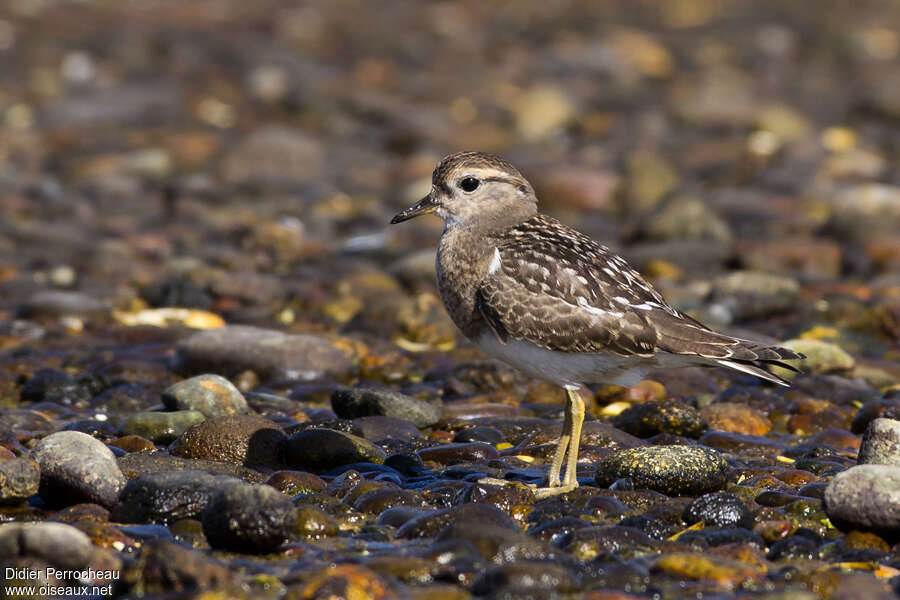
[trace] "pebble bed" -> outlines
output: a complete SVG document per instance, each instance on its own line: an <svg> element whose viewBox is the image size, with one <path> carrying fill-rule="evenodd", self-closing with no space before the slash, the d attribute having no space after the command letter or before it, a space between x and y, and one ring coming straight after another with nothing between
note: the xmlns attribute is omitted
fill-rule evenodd
<svg viewBox="0 0 900 600"><path fill-rule="evenodd" d="M4 575L5 597L42 598L53 585L78 598L429 599L644 599L887 600L900 591L900 133L900 8L890 2L828 3L820 8L781 2L446 2L38 2L15 0L0 8L0 560ZM660 370L632 388L597 385L582 390L587 409L575 492L537 501L530 486L543 481L561 429L565 392L484 357L457 333L436 295L432 262L441 224L430 217L391 229L389 217L428 191L431 169L443 153L466 148L501 152L532 180L545 210L623 253L678 308L720 330L785 345L806 355L785 389L720 369Z"/></svg>

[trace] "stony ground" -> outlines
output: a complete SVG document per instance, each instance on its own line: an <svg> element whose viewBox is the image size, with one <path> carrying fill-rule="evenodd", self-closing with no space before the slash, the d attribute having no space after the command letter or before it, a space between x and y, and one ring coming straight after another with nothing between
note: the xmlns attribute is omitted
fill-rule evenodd
<svg viewBox="0 0 900 600"><path fill-rule="evenodd" d="M0 523L0 563L15 570L4 585L113 585L96 597L313 598L664 598L893 599L900 571L900 364L900 189L900 7L891 2L543 2L386 2L165 1L129 2L8 0L0 5ZM634 388L591 387L577 491L536 502L527 484L540 483L559 432L564 394L483 357L458 336L435 295L432 259L441 224L430 217L390 229L389 217L428 191L430 171L441 155L460 148L501 152L534 182L546 211L618 249L681 310L728 332L786 344L809 355L791 389L777 389L723 370L660 371ZM46 571L95 569L84 581Z"/></svg>

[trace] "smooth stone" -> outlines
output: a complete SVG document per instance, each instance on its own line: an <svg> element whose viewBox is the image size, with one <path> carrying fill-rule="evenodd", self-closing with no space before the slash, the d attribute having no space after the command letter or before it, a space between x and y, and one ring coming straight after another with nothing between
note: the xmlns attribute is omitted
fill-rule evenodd
<svg viewBox="0 0 900 600"><path fill-rule="evenodd" d="M109 306L104 302L80 292L56 290L46 290L37 292L19 307L18 313L21 318L37 319L41 318L76 317L85 318L100 317L109 314Z"/></svg>
<svg viewBox="0 0 900 600"><path fill-rule="evenodd" d="M219 375L211 374L202 374L179 382L167 388L162 395L162 401L169 411L190 410L196 410L208 417L214 417L248 413L250 410L246 400L239 390L227 379Z"/></svg>
<svg viewBox="0 0 900 600"><path fill-rule="evenodd" d="M171 455L187 458L224 461L247 466L262 465L274 467L282 464L285 435L282 429L272 421L256 415L230 415L209 418L192 426L182 433L170 448Z"/></svg>
<svg viewBox="0 0 900 600"><path fill-rule="evenodd" d="M730 316L730 321L734 321L766 316L792 310L798 303L800 287L795 279L770 273L751 271L735 271L714 280L711 300L713 304L710 310L717 314L723 311Z"/></svg>
<svg viewBox="0 0 900 600"><path fill-rule="evenodd" d="M63 506L85 502L92 502L109 507L116 504L119 493L127 481L116 461L114 454L102 442L83 433L74 431L64 431L51 434L39 441L31 451L31 456L40 466L41 479L39 491L41 498L50 505Z"/></svg>
<svg viewBox="0 0 900 600"><path fill-rule="evenodd" d="M483 559L496 564L508 564L530 559L544 559L553 553L552 547L516 529L510 529L496 524L474 522L470 520L449 523L435 538L437 545L442 542L464 540L472 545Z"/></svg>
<svg viewBox="0 0 900 600"><path fill-rule="evenodd" d="M23 402L51 402L66 406L75 406L89 402L91 398L91 393L87 386L77 382L67 373L53 369L44 369L37 370L23 385L19 396Z"/></svg>
<svg viewBox="0 0 900 600"><path fill-rule="evenodd" d="M144 543L131 575L136 579L135 585L139 585L144 594L155 597L171 595L174 590L216 590L216 594L221 593L224 597L245 598L246 594L238 590L231 590L226 586L236 583L236 576L227 564L211 557L208 552L194 550L169 540L159 539L151 539Z"/></svg>
<svg viewBox="0 0 900 600"><path fill-rule="evenodd" d="M38 463L28 457L18 457L0 461L0 505L8 505L21 503L38 492L40 481L40 469Z"/></svg>
<svg viewBox="0 0 900 600"><path fill-rule="evenodd" d="M869 423L862 438L857 459L859 464L878 464L900 466L900 420L881 418L876 418Z"/></svg>
<svg viewBox="0 0 900 600"><path fill-rule="evenodd" d="M285 462L289 467L316 473L322 473L347 464L368 462L382 464L387 457L386 453L363 438L347 433L330 429L311 428L290 435L285 442Z"/></svg>
<svg viewBox="0 0 900 600"><path fill-rule="evenodd" d="M503 441L503 434L495 428L486 426L477 426L457 431L452 441L458 443L483 442L491 444L495 446Z"/></svg>
<svg viewBox="0 0 900 600"><path fill-rule="evenodd" d="M469 443L457 443L445 444L419 450L415 453L424 461L432 461L441 464L452 464L460 462L473 462L494 459L499 457L499 452L492 445L482 442L473 442Z"/></svg>
<svg viewBox="0 0 900 600"><path fill-rule="evenodd" d="M844 530L856 528L890 536L897 536L900 532L900 466L867 464L852 467L836 475L829 483L826 489L824 499L824 510L834 525Z"/></svg>
<svg viewBox="0 0 900 600"><path fill-rule="evenodd" d="M851 370L855 364L854 358L839 346L833 343L814 339L792 339L779 344L786 348L805 355L804 359L785 361L803 371L808 371L814 373L827 373ZM773 372L788 379L793 379L797 373L778 367L773 367Z"/></svg>
<svg viewBox="0 0 900 600"><path fill-rule="evenodd" d="M606 487L621 478L631 478L635 487L649 489L670 495L696 495L718 490L725 484L728 465L719 452L710 448L690 446L651 446L616 451L601 461L597 469L595 479L599 486Z"/></svg>
<svg viewBox="0 0 900 600"><path fill-rule="evenodd" d="M425 503L421 494L412 490L405 490L390 488L382 488L368 491L357 497L351 504L354 509L364 513L373 514L380 514L389 509L400 506L422 507Z"/></svg>
<svg viewBox="0 0 900 600"><path fill-rule="evenodd" d="M89 564L95 554L95 549L88 535L69 524L49 522L32 522L26 523L13 522L0 524L0 561L6 562L22 557L38 558L61 569L80 569Z"/></svg>
<svg viewBox="0 0 900 600"><path fill-rule="evenodd" d="M766 415L752 407L733 402L717 402L705 406L701 409L701 413L709 425L710 430L715 430L748 435L763 436L772 429L772 423Z"/></svg>
<svg viewBox="0 0 900 600"><path fill-rule="evenodd" d="M478 575L472 584L472 592L478 596L494 598L551 597L554 592L565 593L577 592L580 588L581 579L577 574L563 566L540 560L524 560L515 563L490 566Z"/></svg>
<svg viewBox="0 0 900 600"><path fill-rule="evenodd" d="M388 508L379 514L376 520L376 525L381 526L390 526L398 529L407 523L415 519L424 515L433 513L434 509L430 508L404 505L401 505Z"/></svg>
<svg viewBox="0 0 900 600"><path fill-rule="evenodd" d="M190 410L171 412L139 412L128 416L123 424L122 431L123 435L136 435L150 440L159 444L167 444L173 441L191 426L203 421L206 417L198 411Z"/></svg>
<svg viewBox="0 0 900 600"><path fill-rule="evenodd" d="M279 546L297 533L297 510L288 496L267 485L252 485L242 484L227 487L215 494L202 512L203 531L213 548L237 552L261 554L275 551Z"/></svg>
<svg viewBox="0 0 900 600"><path fill-rule="evenodd" d="M182 519L195 519L199 517L212 496L228 486L240 483L239 479L225 475L213 475L206 472L193 470L146 473L128 482L120 494L118 504L113 508L110 518L115 521L123 523L169 523Z"/></svg>
<svg viewBox="0 0 900 600"><path fill-rule="evenodd" d="M476 503L470 503L430 512L407 522L397 530L396 535L397 539L410 539L424 537L433 537L440 533L444 528L452 524L464 522L470 522L474 524L490 525L517 531L518 527L513 519L506 513L493 505Z"/></svg>
<svg viewBox="0 0 900 600"><path fill-rule="evenodd" d="M271 474L268 478L265 483L291 496L302 493L319 492L323 492L326 488L326 482L314 474L302 471L281 470Z"/></svg>
<svg viewBox="0 0 900 600"><path fill-rule="evenodd" d="M232 376L250 369L263 379L311 380L334 375L342 375L350 370L351 364L346 355L325 339L311 335L288 334L278 331L242 325L230 325L199 332L179 342L177 347L179 366L187 372L219 372Z"/></svg>
<svg viewBox="0 0 900 600"><path fill-rule="evenodd" d="M401 419L385 416L369 416L352 419L352 424L358 428L363 438L372 441L387 440L404 441L422 440L423 438L417 427L409 422Z"/></svg>
<svg viewBox="0 0 900 600"><path fill-rule="evenodd" d="M177 457L164 453L159 452L155 453L130 453L118 459L119 466L124 474L130 479L136 478L146 473L198 470L215 475L231 475L245 481L255 483L264 481L265 477L262 473L245 467L225 462Z"/></svg>
<svg viewBox="0 0 900 600"><path fill-rule="evenodd" d="M647 438L662 433L666 433L698 439L707 429L707 422L696 408L681 402L673 401L663 401L661 402L646 402L634 404L615 417L612 422L615 427L641 438Z"/></svg>
<svg viewBox="0 0 900 600"><path fill-rule="evenodd" d="M711 493L698 497L686 506L682 514L682 518L689 526L698 522L703 521L707 527L747 527L751 525L752 518L746 505L738 496L728 493Z"/></svg>
<svg viewBox="0 0 900 600"><path fill-rule="evenodd" d="M660 543L638 529L617 525L613 526L593 526L579 529L573 532L565 550L580 560L585 561L591 560L602 554L615 554L627 559L658 551Z"/></svg>
<svg viewBox="0 0 900 600"><path fill-rule="evenodd" d="M401 393L389 390L365 388L335 390L331 397L332 408L337 416L341 418L351 419L370 416L383 416L392 417L408 421L419 428L429 427L440 421L441 409L439 405L421 400Z"/></svg>

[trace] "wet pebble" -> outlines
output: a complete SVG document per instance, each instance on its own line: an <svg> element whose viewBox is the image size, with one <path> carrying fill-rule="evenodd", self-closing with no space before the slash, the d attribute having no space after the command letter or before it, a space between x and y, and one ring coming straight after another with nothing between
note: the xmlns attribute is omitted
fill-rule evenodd
<svg viewBox="0 0 900 600"><path fill-rule="evenodd" d="M772 423L769 418L759 411L749 406L730 402L718 402L702 407L701 413L708 423L710 429L734 433L758 436L765 436L772 428Z"/></svg>
<svg viewBox="0 0 900 600"><path fill-rule="evenodd" d="M203 421L206 417L200 411L190 410L171 412L140 412L129 415L122 426L122 434L127 435L133 435L142 437L159 444L167 444L173 441L186 430L192 426Z"/></svg>
<svg viewBox="0 0 900 600"><path fill-rule="evenodd" d="M231 590L227 586L234 582L234 576L227 565L203 552L193 550L173 541L156 539L145 542L140 550L139 557L130 572L135 584L147 594L159 595L168 593L172 590L211 589L224 590L227 595L237 598L245 598L244 594L235 586Z"/></svg>
<svg viewBox="0 0 900 600"><path fill-rule="evenodd" d="M336 415L341 418L351 419L359 417L376 416L385 416L405 420L420 428L432 426L440 420L441 410L439 405L421 400L396 391L368 388L338 389L331 395L331 405Z"/></svg>
<svg viewBox="0 0 900 600"><path fill-rule="evenodd" d="M512 530L518 530L517 525L509 515L493 505L478 503L465 504L431 512L420 516L408 522L398 529L396 537L402 539L408 539L435 536L451 524L467 522L477 526L478 524L489 525Z"/></svg>
<svg viewBox="0 0 900 600"><path fill-rule="evenodd" d="M40 469L38 463L27 457L0 459L0 505L17 504L38 493L40 478Z"/></svg>
<svg viewBox="0 0 900 600"><path fill-rule="evenodd" d="M728 466L724 459L717 451L710 448L687 446L652 446L617 451L606 458L598 465L595 478L599 486L607 487L620 478L631 478L636 488L643 488L655 490L670 495L696 495L720 489L724 484Z"/></svg>
<svg viewBox="0 0 900 600"><path fill-rule="evenodd" d="M637 403L628 408L613 419L613 425L620 429L638 437L645 438L662 433L667 433L694 438L700 437L708 427L706 421L697 409L681 402L673 401Z"/></svg>
<svg viewBox="0 0 900 600"><path fill-rule="evenodd" d="M869 423L862 438L858 454L858 464L876 464L900 466L900 421L892 419L878 418Z"/></svg>
<svg viewBox="0 0 900 600"><path fill-rule="evenodd" d="M126 483L126 479L119 467L113 454L103 443L83 433L71 431L64 431L49 435L38 442L31 452L31 457L39 464L41 476L39 493L44 501L51 505L64 506L81 502L93 502L109 507L117 502L119 493Z"/></svg>
<svg viewBox="0 0 900 600"><path fill-rule="evenodd" d="M384 451L362 438L349 433L328 429L311 428L290 435L285 442L285 461L290 467L320 473L348 464L370 462L382 465L386 457Z"/></svg>
<svg viewBox="0 0 900 600"><path fill-rule="evenodd" d="M226 378L213 374L203 374L181 381L167 388L162 395L162 400L168 410L172 411L189 410L197 410L207 417L215 417L246 413L250 410L244 397L238 389Z"/></svg>
<svg viewBox="0 0 900 600"><path fill-rule="evenodd" d="M109 314L109 306L104 302L81 292L56 290L45 290L37 292L19 307L19 315L24 318L34 319L68 317L91 318L102 317Z"/></svg>
<svg viewBox="0 0 900 600"><path fill-rule="evenodd" d="M225 461L248 466L261 465L273 467L282 464L283 450L285 435L282 429L273 422L257 415L232 415L206 419L192 426L181 434L170 448L171 455L188 458Z"/></svg>
<svg viewBox="0 0 900 600"><path fill-rule="evenodd" d="M503 434L497 428L486 426L476 426L458 431L454 434L453 442L458 443L479 442L483 442L495 445L503 442Z"/></svg>
<svg viewBox="0 0 900 600"><path fill-rule="evenodd" d="M470 443L457 443L445 444L419 450L415 453L424 461L431 461L441 464L451 464L459 462L474 462L496 458L500 455L494 446L483 442L472 442Z"/></svg>
<svg viewBox="0 0 900 600"><path fill-rule="evenodd" d="M262 482L266 478L262 473L236 464L218 461L183 458L170 455L166 453L157 452L155 453L130 453L118 459L119 466L124 474L130 479L136 478L145 473L153 473L173 471L196 470L218 475L231 475L250 482Z"/></svg>
<svg viewBox="0 0 900 600"><path fill-rule="evenodd" d="M751 517L748 509L743 501L734 494L726 493L709 493L692 500L685 508L682 517L685 522L690 525L702 521L709 527L746 527L750 525Z"/></svg>
<svg viewBox="0 0 900 600"><path fill-rule="evenodd" d="M146 473L128 482L120 494L118 504L112 509L111 518L116 521L124 523L168 523L183 519L194 519L199 517L211 497L227 486L237 484L241 480L225 475L214 475L201 471L191 470Z"/></svg>
<svg viewBox="0 0 900 600"><path fill-rule="evenodd" d="M261 377L308 380L346 373L350 367L350 362L346 355L329 342L313 335L288 334L277 331L242 325L230 325L197 333L178 344L178 357L181 367L187 372L219 372L229 375L236 375L246 370L251 370Z"/></svg>
<svg viewBox="0 0 900 600"><path fill-rule="evenodd" d="M227 487L215 494L202 512L203 530L212 548L249 553L266 553L274 551L283 543L297 533L296 510L289 497L269 486L240 484Z"/></svg>

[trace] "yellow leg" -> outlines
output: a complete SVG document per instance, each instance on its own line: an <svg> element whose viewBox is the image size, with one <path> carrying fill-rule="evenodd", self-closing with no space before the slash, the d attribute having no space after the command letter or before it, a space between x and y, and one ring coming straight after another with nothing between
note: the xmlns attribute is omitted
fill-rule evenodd
<svg viewBox="0 0 900 600"><path fill-rule="evenodd" d="M565 477L562 487L571 487L571 489L578 487L577 476L577 469L578 455L585 411L584 402L577 390L571 390L567 389L569 400L569 412L571 412L571 438L568 450L568 458Z"/></svg>
<svg viewBox="0 0 900 600"><path fill-rule="evenodd" d="M551 488L558 487L561 482L561 471L565 456L571 440L571 430L572 426L570 406L568 402L564 412L564 421L562 430L558 444L554 454L548 476L548 486Z"/></svg>
<svg viewBox="0 0 900 600"><path fill-rule="evenodd" d="M577 390L567 389L568 400L566 408L563 429L548 475L548 487L535 489L535 497L539 499L568 492L578 487L577 476L577 469L578 451L584 416L584 403ZM567 452L568 456L564 481L560 482L560 471Z"/></svg>

